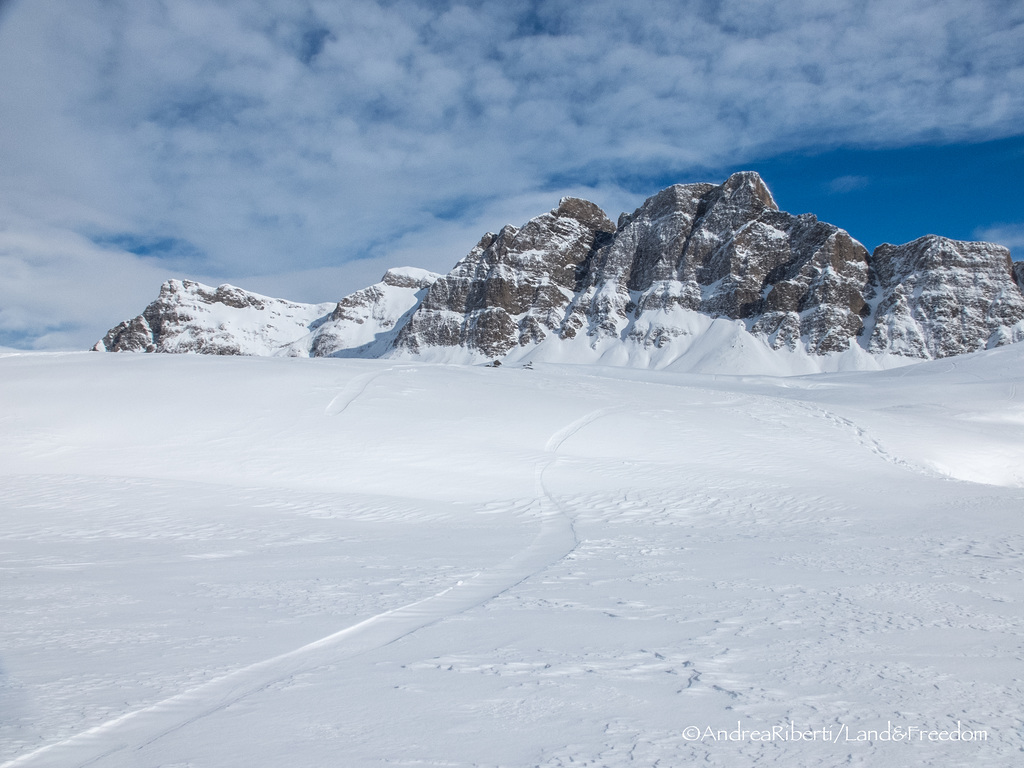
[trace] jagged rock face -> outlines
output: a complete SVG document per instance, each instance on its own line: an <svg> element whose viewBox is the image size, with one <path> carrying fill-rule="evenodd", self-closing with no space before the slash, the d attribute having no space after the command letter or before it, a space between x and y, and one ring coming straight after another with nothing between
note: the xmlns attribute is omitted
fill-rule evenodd
<svg viewBox="0 0 1024 768"><path fill-rule="evenodd" d="M666 308L677 305L692 309L700 304L700 291L693 279L680 279L680 257L685 251L694 222L701 216L703 197L715 189L712 184L674 185L649 199L632 216L620 215L618 231L590 259L580 287L560 332L561 338L574 338L582 331L589 336L617 336L628 315L638 307L633 295L646 291L647 304L641 308Z"/></svg>
<svg viewBox="0 0 1024 768"><path fill-rule="evenodd" d="M911 357L945 357L1019 341L1024 337L1024 300L1020 288L1021 266L1012 264L1008 249L989 243L956 241L930 235L900 246L883 244L872 253L871 264L880 295L875 313L874 326L868 349L873 352L887 351Z"/></svg>
<svg viewBox="0 0 1024 768"><path fill-rule="evenodd" d="M552 333L564 340L587 338L593 346L608 338L659 349L686 331L673 311L679 309L741 321L773 349L803 349L814 354L841 353L857 343L871 351L926 358L957 354L1019 339L1024 268L1012 271L1005 248L928 238L901 247L883 246L872 255L846 232L809 214L796 216L779 210L763 181L756 173L736 173L723 184L674 185L650 198L631 215L622 214L613 233L602 213L583 201L572 201L518 229L507 227L497 236L488 235L451 274L437 283L398 337L399 346L412 351L433 347L462 347L489 357L501 357L516 346L541 343Z"/></svg>
<svg viewBox="0 0 1024 768"><path fill-rule="evenodd" d="M144 314L133 319L124 321L113 328L93 347L93 351L146 352L153 352L157 351L153 332Z"/></svg>
<svg viewBox="0 0 1024 768"><path fill-rule="evenodd" d="M819 354L843 351L864 331L864 320L871 310L866 298L869 276L866 249L842 230L807 216L791 217L785 232L792 257L786 260L785 252L761 279L765 296L746 305L747 316L756 318L750 330L766 337L772 347L795 349L803 338L809 351Z"/></svg>
<svg viewBox="0 0 1024 768"><path fill-rule="evenodd" d="M1024 293L1024 262L1014 262L1012 265L1012 273L1014 281L1020 290L1021 289Z"/></svg>
<svg viewBox="0 0 1024 768"><path fill-rule="evenodd" d="M677 333L673 325L643 317L645 313L679 307L718 317L753 320L752 331L768 338L772 346L795 348L803 336L811 352L822 353L848 348L850 338L862 333L867 304L862 297L868 274L866 250L841 229L819 221L811 215L796 216L779 211L767 187L756 173L739 173L720 186L700 184L674 186L649 199L631 216L623 216L613 240L596 256L586 291L576 299L562 336L572 337L586 325L589 336L618 335L633 317L632 339L657 346Z"/></svg>
<svg viewBox="0 0 1024 768"><path fill-rule="evenodd" d="M112 329L94 348L109 351L131 351L241 355L267 354L307 332L310 326L329 312L333 305L316 305L300 304L262 296L226 284L214 288L192 281L169 280L162 286L158 298L148 306L141 315Z"/></svg>
<svg viewBox="0 0 1024 768"><path fill-rule="evenodd" d="M501 357L515 346L539 342L562 325L565 309L578 288L582 267L597 246L606 240L616 228L596 205L576 198L564 198L557 208L530 221L520 229L507 225L496 235L489 232L449 274L440 278L429 289L424 300L397 337L396 346L414 352L428 346L462 346L491 357Z"/></svg>
<svg viewBox="0 0 1024 768"><path fill-rule="evenodd" d="M497 234L489 233L444 277L416 269L390 270L381 282L346 297L335 305L302 305L261 297L227 285L214 289L194 283L170 281L143 314L112 329L96 348L109 350L334 356L428 355L430 359L518 359L535 348L565 352L572 359L612 359L643 365L671 363L714 326L717 339L731 338L730 344L822 356L832 353L887 354L918 358L946 357L1024 339L1024 264L1012 264L1005 248L984 243L965 243L929 236L901 246L882 245L872 255L846 232L809 214L793 215L780 210L759 175L736 173L724 183L675 185L657 193L616 225L593 203L571 197L519 228L507 225Z"/></svg>
<svg viewBox="0 0 1024 768"><path fill-rule="evenodd" d="M212 288L196 282L171 280L164 284L157 299L148 306L141 315L116 326L93 348L99 351L188 353L236 355L342 356L350 352L366 351L386 336L377 353L382 352L393 338L394 332L437 276L424 270L406 268L389 270L381 282L346 297L336 304L303 304L265 297L228 285Z"/></svg>
<svg viewBox="0 0 1024 768"><path fill-rule="evenodd" d="M867 251L843 231L810 215L795 216L780 211L758 174L740 172L719 186L708 184L676 185L656 194L631 215L623 215L615 228L597 207L580 200L564 199L558 209L528 222L521 230L506 226L497 236L488 234L450 274L437 282L397 339L398 346L414 352L426 347L464 347L490 357L501 357L516 346L540 343L551 334L570 340L581 334L594 340L617 338L660 347L679 332L669 312L676 307L719 317L750 321L752 331L766 337L772 346L795 348L804 339L809 350L818 353L843 350L863 329L868 307L863 294L868 283Z"/></svg>

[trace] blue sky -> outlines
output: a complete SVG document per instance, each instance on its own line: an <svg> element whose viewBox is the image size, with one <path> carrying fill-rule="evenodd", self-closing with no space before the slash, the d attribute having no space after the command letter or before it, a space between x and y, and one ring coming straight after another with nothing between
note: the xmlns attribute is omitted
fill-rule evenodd
<svg viewBox="0 0 1024 768"><path fill-rule="evenodd" d="M45 348L88 346L111 325L140 311L171 276L232 284L305 302L333 300L380 277L386 267L407 264L446 271L486 232L552 209L565 193L590 198L615 216L672 182L721 181L734 169L759 170L784 210L813 213L848 230L869 247L933 233L964 239L991 239L1024 253L1024 4L1016 0L796 0L587 2L517 0L467 2L263 0L6 0L0 11L0 344Z"/></svg>

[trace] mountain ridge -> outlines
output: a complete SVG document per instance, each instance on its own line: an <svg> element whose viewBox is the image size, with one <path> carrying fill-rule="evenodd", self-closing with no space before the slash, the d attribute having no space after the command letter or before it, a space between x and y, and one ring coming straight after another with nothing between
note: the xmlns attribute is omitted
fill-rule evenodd
<svg viewBox="0 0 1024 768"><path fill-rule="evenodd" d="M678 184L660 191L614 224L596 204L577 198L563 198L557 207L524 223L487 234L444 276L412 268L390 269L381 281L332 304L308 305L260 296L226 284L215 289L188 281L168 281L142 314L115 327L93 348L97 350L307 356L402 357L451 362L554 360L679 368L711 340L748 350L753 359L800 359L800 373L846 366L877 367L965 353L1024 340L1024 266L1012 263L1008 249L989 243L967 242L929 235L902 245L882 244L871 253L849 233L812 215L782 212L759 174L741 171L720 184Z"/></svg>

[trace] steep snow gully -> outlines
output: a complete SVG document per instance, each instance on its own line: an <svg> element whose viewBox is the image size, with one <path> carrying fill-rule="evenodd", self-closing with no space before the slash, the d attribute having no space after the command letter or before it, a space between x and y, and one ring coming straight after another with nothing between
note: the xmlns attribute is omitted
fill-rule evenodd
<svg viewBox="0 0 1024 768"><path fill-rule="evenodd" d="M593 410L552 433L544 444L544 456L535 467L536 497L532 503L541 525L532 543L492 569L458 581L432 595L380 613L293 650L247 666L146 707L126 713L67 738L0 764L0 768L28 768L32 766L137 766L137 754L150 745L244 699L255 696L281 682L391 644L423 628L482 605L551 567L575 550L579 543L570 514L548 490L544 475L557 463L559 447L595 421L624 408L606 407ZM325 415L341 415L376 381L402 365L354 378L325 408Z"/></svg>

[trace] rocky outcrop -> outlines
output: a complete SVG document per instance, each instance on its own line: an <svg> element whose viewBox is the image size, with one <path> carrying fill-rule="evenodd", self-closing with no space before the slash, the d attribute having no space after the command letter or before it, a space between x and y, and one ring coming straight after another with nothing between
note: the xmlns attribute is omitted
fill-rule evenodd
<svg viewBox="0 0 1024 768"><path fill-rule="evenodd" d="M664 312L677 308L751 322L751 330L766 338L773 347L795 348L803 340L813 353L843 350L861 333L868 306L863 294L868 283L868 252L845 232L810 215L795 216L780 211L758 174L741 172L719 187L711 184L676 185L660 192L614 226L595 205L577 199L564 199L558 208L529 222L521 229L506 227L498 235L488 234L452 272L433 285L397 339L397 347L413 352L432 346L463 347L489 357L501 357L517 346L536 345L552 334L564 340L580 336L618 338L645 345L662 346L679 331Z"/></svg>
<svg viewBox="0 0 1024 768"><path fill-rule="evenodd" d="M378 357L390 349L398 332L405 326L413 309L419 305L427 290L440 276L425 270L407 267L388 270L380 282L349 295L339 301L328 318L318 324L305 336L293 342L283 349L282 353L291 356L329 357Z"/></svg>
<svg viewBox="0 0 1024 768"><path fill-rule="evenodd" d="M1020 267L1012 263L1008 249L989 243L956 241L930 235L900 246L885 244L878 247L871 256L872 280L879 295L868 349L872 352L888 352L913 357L945 357L1019 341L1024 337L1024 299L1019 284Z"/></svg>
<svg viewBox="0 0 1024 768"><path fill-rule="evenodd" d="M555 209L526 223L521 229L506 225L498 234L487 233L474 248L449 274L438 279L428 290L426 296L397 337L396 346L414 352L429 346L464 347L492 358L501 357L517 345L535 344L562 327L566 308L577 292L594 251L610 239L615 227L596 205L579 199L565 197Z"/></svg>
<svg viewBox="0 0 1024 768"><path fill-rule="evenodd" d="M984 243L966 243L930 236L900 246L882 245L871 254L845 231L810 214L796 215L781 211L757 173L736 173L724 183L675 185L659 192L614 225L595 204L572 197L523 225L488 234L445 276L409 269L388 271L382 282L350 295L334 305L302 305L261 297L227 285L214 289L194 283L170 281L143 314L112 329L96 347L107 350L341 356L409 355L451 360L520 359L540 350L547 359L611 360L620 364L663 365L687 353L717 322L715 339L731 338L735 346L821 358L834 354L891 355L914 358L946 357L1024 339L1024 266L1012 264L1007 249Z"/></svg>
<svg viewBox="0 0 1024 768"><path fill-rule="evenodd" d="M328 314L333 305L313 305L296 303L258 295L227 284L214 288L192 281L168 280L161 288L158 298L145 308L142 314L113 328L93 349L111 351L133 351L230 355L266 355L306 333Z"/></svg>
<svg viewBox="0 0 1024 768"><path fill-rule="evenodd" d="M488 235L450 275L436 283L397 339L397 346L416 353L426 347L461 347L488 357L501 357L517 346L537 345L552 336L597 346L605 339L659 349L690 333L678 310L743 322L746 329L774 349L802 350L815 355L844 352L856 344L869 351L921 358L942 357L1020 340L1024 315L1024 272L1013 273L1005 248L928 237L900 247L884 245L871 254L846 232L809 214L793 215L780 210L757 173L734 174L723 185L697 184L671 186L649 199L632 214L622 214L613 232L602 213L583 201L571 201L572 210L587 211L556 231L569 203L526 224L521 231L507 226L498 236Z"/></svg>
<svg viewBox="0 0 1024 768"><path fill-rule="evenodd" d="M98 351L188 353L231 355L345 356L384 351L393 339L394 333L437 275L419 268L389 269L381 282L346 297L336 304L304 304L261 296L227 284L214 288L192 281L169 280L162 286L159 296L136 318L123 322L108 332L93 348Z"/></svg>
<svg viewBox="0 0 1024 768"><path fill-rule="evenodd" d="M645 319L644 314L678 307L717 317L748 321L752 331L766 338L773 348L784 346L794 349L804 339L811 352L822 353L846 349L850 339L862 332L866 305L862 292L868 281L867 251L844 231L808 215L796 216L780 211L758 174L741 172L720 186L701 184L674 186L649 199L633 215L620 217L617 234L595 259L585 290L574 303L573 314L561 334L571 337L584 328L589 335L617 335L634 319L629 337L644 344L663 345L677 330L656 317Z"/></svg>

